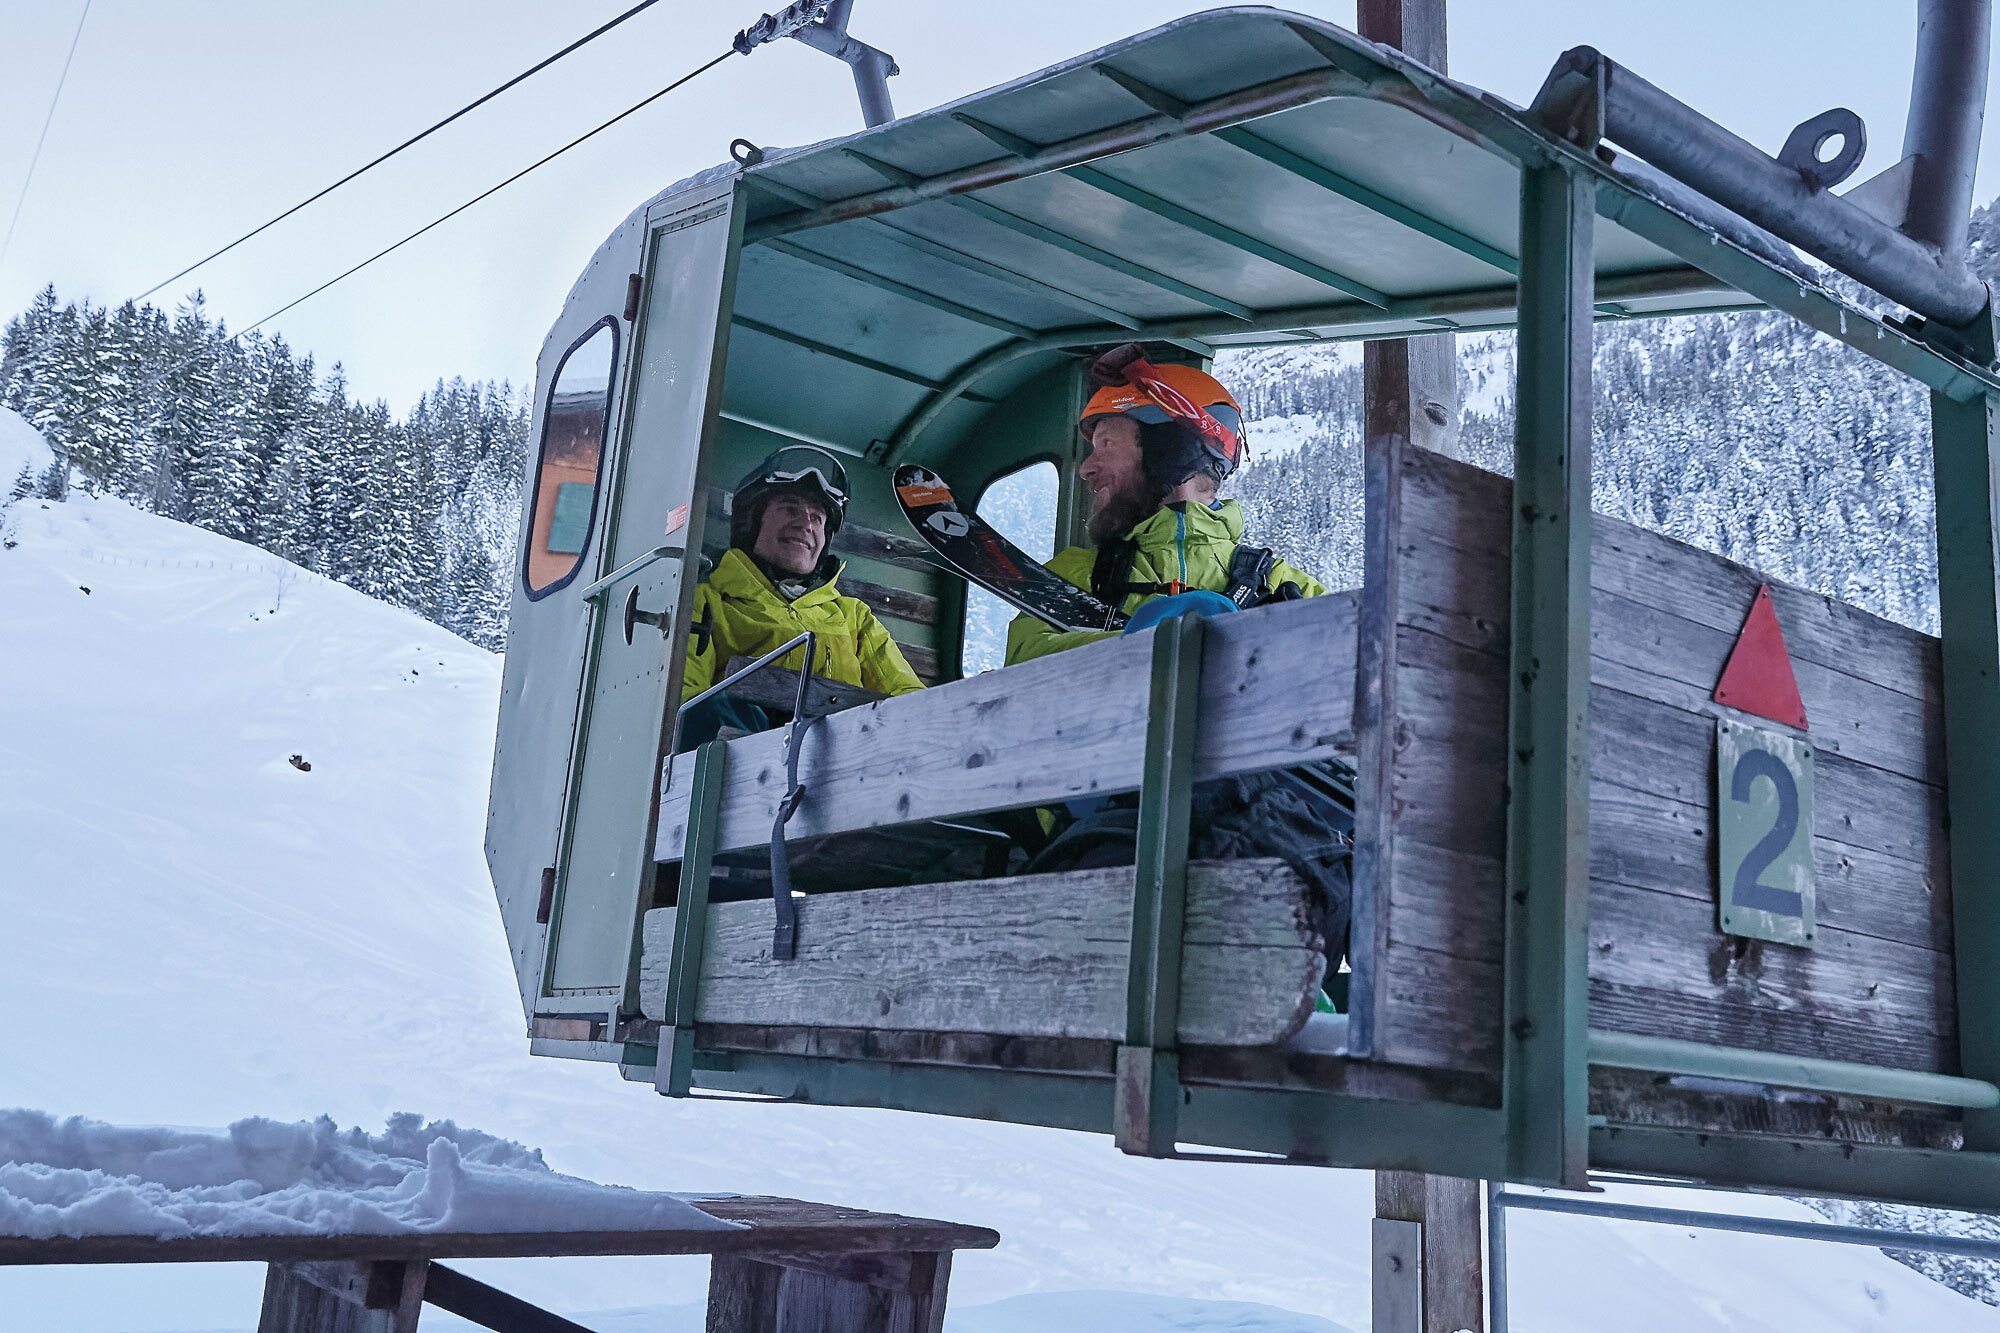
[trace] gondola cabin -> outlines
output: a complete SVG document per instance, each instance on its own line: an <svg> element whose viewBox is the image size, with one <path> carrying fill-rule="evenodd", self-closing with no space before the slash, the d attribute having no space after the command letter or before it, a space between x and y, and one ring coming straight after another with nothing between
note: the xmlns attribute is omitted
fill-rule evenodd
<svg viewBox="0 0 2000 1333"><path fill-rule="evenodd" d="M1240 8L1187 19L971 98L808 149L761 151L672 187L633 213L596 253L543 345L486 848L537 1053L603 1061L674 1096L703 1090L1020 1121L1109 1134L1133 1153L1220 1152L1578 1186L1593 1169L1981 1207L2000 1206L1999 646L1995 629L1991 310L1944 266L1902 304L1946 313L1892 318L1802 266L1753 201L1718 200L1607 147L1643 148L1623 98L1661 93L1589 52L1573 53L1525 111L1313 18ZM1083 540L1088 504L1074 476L1089 357L1131 339L1200 364L1224 348L1518 328L1518 436L1511 480L1386 434L1367 440L1366 514L1362 587L1118 638L996 671L995 610L932 562L893 500L892 470L920 462L1037 555ZM1589 510L1592 321L1756 307L1785 311L1918 379L1933 390L1944 638L1936 639ZM770 845L789 792L788 725L674 751L695 591L728 544L728 492L760 457L799 441L838 452L850 479L841 586L873 607L930 688L896 698L816 697L798 739L796 810L781 831L796 891L796 956L774 957ZM1278 860L1187 860L1189 793L1200 781L1331 759L1353 772L1356 808L1344 1012L1332 1012L1322 906ZM1141 811L1136 865L1024 875L997 814L1134 791ZM783 716L797 679L763 669L737 686ZM1774 716L1756 691L1788 671L1803 713ZM1756 678L1717 689L1745 652Z"/></svg>

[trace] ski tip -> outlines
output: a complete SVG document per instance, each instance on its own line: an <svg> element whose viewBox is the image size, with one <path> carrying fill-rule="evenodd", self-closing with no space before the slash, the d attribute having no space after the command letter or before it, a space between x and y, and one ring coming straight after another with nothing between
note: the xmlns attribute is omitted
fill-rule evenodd
<svg viewBox="0 0 2000 1333"><path fill-rule="evenodd" d="M899 500L907 508L920 508L954 503L953 492L940 476L918 465L905 465L895 470L894 483Z"/></svg>

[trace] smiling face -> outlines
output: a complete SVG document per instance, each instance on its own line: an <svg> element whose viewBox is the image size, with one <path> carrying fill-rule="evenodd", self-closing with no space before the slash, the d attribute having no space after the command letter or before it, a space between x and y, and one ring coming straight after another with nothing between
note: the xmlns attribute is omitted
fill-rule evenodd
<svg viewBox="0 0 2000 1333"><path fill-rule="evenodd" d="M817 565L826 545L827 514L822 506L814 500L795 491L783 491L773 496L764 506L753 548L753 555L775 568L799 575L810 574Z"/></svg>

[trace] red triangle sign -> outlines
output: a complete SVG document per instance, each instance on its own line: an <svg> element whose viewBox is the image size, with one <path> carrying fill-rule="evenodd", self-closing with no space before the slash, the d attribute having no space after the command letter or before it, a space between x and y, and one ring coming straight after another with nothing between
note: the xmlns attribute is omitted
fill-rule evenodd
<svg viewBox="0 0 2000 1333"><path fill-rule="evenodd" d="M1809 724L1767 584L1759 587L1742 629L1712 696L1716 702L1804 730Z"/></svg>

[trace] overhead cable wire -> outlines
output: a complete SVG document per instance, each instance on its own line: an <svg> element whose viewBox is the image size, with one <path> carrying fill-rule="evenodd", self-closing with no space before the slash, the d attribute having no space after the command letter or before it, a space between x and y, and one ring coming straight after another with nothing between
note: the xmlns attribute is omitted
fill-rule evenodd
<svg viewBox="0 0 2000 1333"><path fill-rule="evenodd" d="M0 239L0 263L4 261L31 185L47 135L58 105L93 0L85 0L79 18L42 126L4 239Z"/></svg>
<svg viewBox="0 0 2000 1333"><path fill-rule="evenodd" d="M151 287L132 300L142 301L309 206L441 130L539 72L554 64L655 4L659 0L641 0L637 4L446 117L215 251Z"/></svg>
<svg viewBox="0 0 2000 1333"><path fill-rule="evenodd" d="M399 249L632 115L738 53L729 49L611 118L474 197L295 299L239 330L231 339L240 338Z"/></svg>

